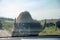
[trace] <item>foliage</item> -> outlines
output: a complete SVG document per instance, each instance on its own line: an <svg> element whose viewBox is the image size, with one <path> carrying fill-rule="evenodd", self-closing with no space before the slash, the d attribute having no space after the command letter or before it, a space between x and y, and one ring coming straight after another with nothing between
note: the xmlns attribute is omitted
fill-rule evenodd
<svg viewBox="0 0 60 40"><path fill-rule="evenodd" d="M56 22L53 22L55 25L49 27L45 27L45 29L37 35L40 35L38 36L45 35L60 35L60 29L56 26ZM41 23L44 27L44 22L42 21L41 22Z"/></svg>
<svg viewBox="0 0 60 40"><path fill-rule="evenodd" d="M43 31L39 33L39 37L41 35L60 35L60 29L59 29L55 26L51 26L53 27L46 27Z"/></svg>
<svg viewBox="0 0 60 40"><path fill-rule="evenodd" d="M9 31L12 31L10 30L14 27L14 23L12 22L3 22L3 28Z"/></svg>

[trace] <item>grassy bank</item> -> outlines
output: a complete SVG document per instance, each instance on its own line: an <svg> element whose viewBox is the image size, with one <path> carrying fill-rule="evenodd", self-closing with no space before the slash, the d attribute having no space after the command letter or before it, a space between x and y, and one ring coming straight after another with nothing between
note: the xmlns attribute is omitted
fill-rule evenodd
<svg viewBox="0 0 60 40"><path fill-rule="evenodd" d="M13 31L12 30L14 26L14 23L12 22L3 22L3 28L9 31Z"/></svg>

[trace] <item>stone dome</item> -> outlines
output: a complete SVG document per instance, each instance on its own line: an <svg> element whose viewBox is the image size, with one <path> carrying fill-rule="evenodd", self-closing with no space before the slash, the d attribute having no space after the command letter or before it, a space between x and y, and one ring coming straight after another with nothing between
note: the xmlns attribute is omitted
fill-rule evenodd
<svg viewBox="0 0 60 40"><path fill-rule="evenodd" d="M23 36L34 35L38 35L38 32L39 34L41 30L42 32L42 25L37 21L33 19L32 18L29 12L27 11L23 12L22 11L18 17L17 16L16 22L14 26L15 26L14 29L13 34L12 32L12 36Z"/></svg>
<svg viewBox="0 0 60 40"><path fill-rule="evenodd" d="M16 21L18 23L26 23L33 22L33 20L29 12L27 11L23 11L25 12L21 12L17 18Z"/></svg>

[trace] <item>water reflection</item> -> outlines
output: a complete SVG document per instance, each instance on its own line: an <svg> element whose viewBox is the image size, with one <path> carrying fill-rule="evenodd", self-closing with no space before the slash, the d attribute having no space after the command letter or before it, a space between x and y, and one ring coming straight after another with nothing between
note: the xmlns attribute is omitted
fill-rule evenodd
<svg viewBox="0 0 60 40"><path fill-rule="evenodd" d="M0 40L60 40L60 38L23 38L17 37L19 38L15 37L17 38L0 38Z"/></svg>
<svg viewBox="0 0 60 40"><path fill-rule="evenodd" d="M23 40L60 40L60 38L41 38L35 39L37 38L33 39L20 39Z"/></svg>

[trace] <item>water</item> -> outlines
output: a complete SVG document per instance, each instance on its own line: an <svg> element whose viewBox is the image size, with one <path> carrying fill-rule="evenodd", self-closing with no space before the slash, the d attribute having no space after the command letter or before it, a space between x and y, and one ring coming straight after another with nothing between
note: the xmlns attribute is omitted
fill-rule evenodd
<svg viewBox="0 0 60 40"><path fill-rule="evenodd" d="M60 38L31 38L33 39L29 38L23 38L17 37L19 38L0 38L0 40L60 40Z"/></svg>

